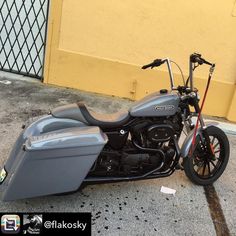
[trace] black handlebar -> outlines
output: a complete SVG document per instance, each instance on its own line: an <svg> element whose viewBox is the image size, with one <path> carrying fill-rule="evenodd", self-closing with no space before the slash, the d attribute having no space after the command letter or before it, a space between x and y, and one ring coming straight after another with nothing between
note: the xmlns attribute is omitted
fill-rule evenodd
<svg viewBox="0 0 236 236"><path fill-rule="evenodd" d="M157 67L161 65L166 61L161 59L157 59L152 62L152 63L142 66L142 69L146 69L151 67L151 69L155 67Z"/></svg>
<svg viewBox="0 0 236 236"><path fill-rule="evenodd" d="M199 65L206 64L212 66L213 64L207 61L201 57L201 54L194 53L194 55L193 53L190 57L190 61L193 63L198 63Z"/></svg>
<svg viewBox="0 0 236 236"><path fill-rule="evenodd" d="M198 63L199 65L206 64L212 66L214 65L201 57L201 54L195 53L191 55L190 56L190 61L193 63ZM152 68L157 67L163 64L167 60L157 59L152 62L152 63L142 66L142 69Z"/></svg>

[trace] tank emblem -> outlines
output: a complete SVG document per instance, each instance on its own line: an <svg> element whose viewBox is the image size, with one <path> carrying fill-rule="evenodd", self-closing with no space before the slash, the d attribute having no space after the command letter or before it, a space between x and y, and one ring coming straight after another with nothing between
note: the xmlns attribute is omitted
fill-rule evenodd
<svg viewBox="0 0 236 236"><path fill-rule="evenodd" d="M155 106L155 110L160 111L168 111L176 109L175 108L175 106L173 105L163 105L161 106Z"/></svg>

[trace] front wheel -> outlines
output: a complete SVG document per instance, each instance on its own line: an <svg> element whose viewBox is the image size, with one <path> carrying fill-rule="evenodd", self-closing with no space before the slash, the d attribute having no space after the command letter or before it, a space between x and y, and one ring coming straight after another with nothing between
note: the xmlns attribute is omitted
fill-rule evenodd
<svg viewBox="0 0 236 236"><path fill-rule="evenodd" d="M213 159L207 152L205 146L200 140L197 141L196 146L192 155L185 158L183 164L185 173L190 180L194 183L200 185L207 185L211 184L215 181L221 176L225 169L227 165L229 159L229 155L230 151L228 138L222 130L214 126L210 126L206 129L209 136L211 144L215 154L215 156Z"/></svg>

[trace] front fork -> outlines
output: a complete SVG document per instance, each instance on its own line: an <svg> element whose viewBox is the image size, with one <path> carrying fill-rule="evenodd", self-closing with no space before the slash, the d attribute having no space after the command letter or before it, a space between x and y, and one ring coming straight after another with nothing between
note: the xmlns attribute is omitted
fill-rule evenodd
<svg viewBox="0 0 236 236"><path fill-rule="evenodd" d="M214 160L215 160L215 155L213 145L212 146L211 141L209 135L207 131L207 127L206 126L203 118L201 114L201 110L199 106L199 104L197 98L194 98L193 104L196 112L197 112L198 116L197 123L194 128L197 129L198 127L198 121L199 119L201 133L202 135L204 145L205 143L206 150L209 155L210 158ZM193 143L192 149L192 150L196 147L193 147L194 145ZM195 137L192 138L195 139Z"/></svg>

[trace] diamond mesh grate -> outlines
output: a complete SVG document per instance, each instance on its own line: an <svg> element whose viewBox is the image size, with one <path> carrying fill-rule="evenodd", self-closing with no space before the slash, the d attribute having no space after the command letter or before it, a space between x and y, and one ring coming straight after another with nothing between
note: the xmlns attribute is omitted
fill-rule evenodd
<svg viewBox="0 0 236 236"><path fill-rule="evenodd" d="M0 3L0 70L12 72L42 79L43 77L43 70L45 49L47 22L49 0L1 0Z"/></svg>

